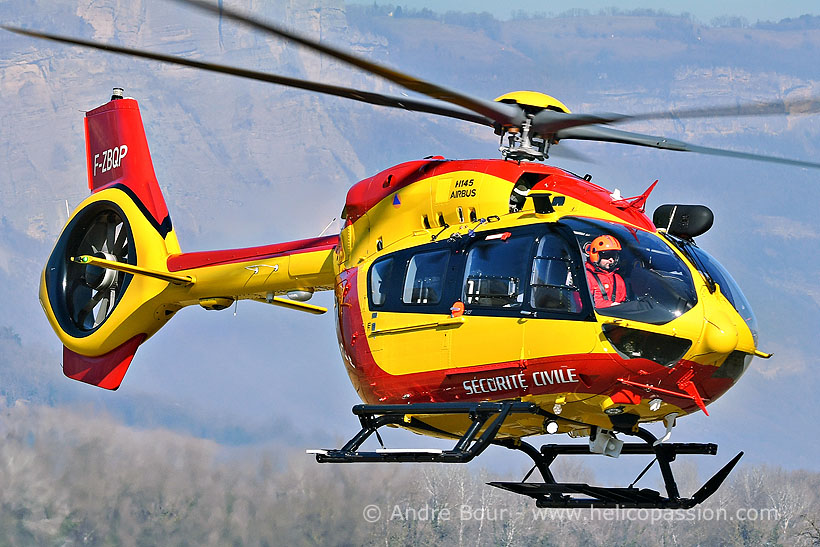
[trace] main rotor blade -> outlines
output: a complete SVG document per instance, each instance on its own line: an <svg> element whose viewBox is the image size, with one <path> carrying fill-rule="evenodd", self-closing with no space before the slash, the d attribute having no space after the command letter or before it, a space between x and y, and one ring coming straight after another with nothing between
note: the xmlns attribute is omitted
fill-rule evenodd
<svg viewBox="0 0 820 547"><path fill-rule="evenodd" d="M489 126L493 126L493 120L457 106L427 99L415 99L362 91L346 87L324 84L257 71L193 60L185 58L95 42L85 40L7 26L3 25L3 29L19 34L130 56L148 59L266 82L342 97L371 104L433 114L462 120Z"/></svg>
<svg viewBox="0 0 820 547"><path fill-rule="evenodd" d="M820 163L811 162L735 151L694 145L682 141L644 134L628 132L602 126L590 125L557 130L554 137L559 140L570 139L617 143L641 146L670 150L762 161L811 168L820 168Z"/></svg>
<svg viewBox="0 0 820 547"><path fill-rule="evenodd" d="M664 119L685 119L735 117L748 117L782 115L804 115L820 113L820 98L815 97L807 99L749 103L723 106L706 107L633 114L603 113L581 114L544 110L535 115L532 122L532 127L535 132L544 136L550 135L560 130L589 125L626 123L636 121Z"/></svg>
<svg viewBox="0 0 820 547"><path fill-rule="evenodd" d="M589 114L567 113L550 110L542 110L533 117L531 124L533 131L538 134L544 136L548 136L554 134L560 130L584 126L613 123L628 117L625 115L610 113L600 114Z"/></svg>
<svg viewBox="0 0 820 547"><path fill-rule="evenodd" d="M411 76L350 54L346 52L254 18L229 8L200 0L175 0L178 2L196 7L215 14L229 18L257 29L297 43L305 47L330 56L338 60L384 78L392 82L424 95L463 107L491 119L504 126L520 126L525 118L523 110L516 105L501 103L472 97Z"/></svg>
<svg viewBox="0 0 820 547"><path fill-rule="evenodd" d="M616 121L633 121L672 118L672 119L714 118L721 117L742 117L784 115L800 115L820 113L820 97L811 97L807 99L791 100L785 99L767 102L756 102L722 106L690 108L686 109L628 115Z"/></svg>

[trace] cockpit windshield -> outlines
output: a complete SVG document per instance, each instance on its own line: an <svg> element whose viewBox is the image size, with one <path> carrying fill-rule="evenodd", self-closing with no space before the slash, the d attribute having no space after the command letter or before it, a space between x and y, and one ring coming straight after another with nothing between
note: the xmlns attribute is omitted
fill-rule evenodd
<svg viewBox="0 0 820 547"><path fill-rule="evenodd" d="M758 339L758 327L756 318L748 301L737 283L725 268L711 255L693 243L668 236L682 251L692 258L695 266L711 281L718 285L722 294L732 305L748 326L756 343Z"/></svg>
<svg viewBox="0 0 820 547"><path fill-rule="evenodd" d="M587 284L597 312L602 315L633 320L653 324L664 324L678 317L692 308L697 302L697 296L689 269L666 242L654 234L618 224L595 220L572 218L561 222L571 228L584 255Z"/></svg>

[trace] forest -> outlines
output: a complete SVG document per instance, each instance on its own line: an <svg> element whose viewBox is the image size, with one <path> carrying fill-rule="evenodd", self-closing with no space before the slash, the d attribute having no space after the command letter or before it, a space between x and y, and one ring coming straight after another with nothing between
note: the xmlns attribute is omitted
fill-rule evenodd
<svg viewBox="0 0 820 547"><path fill-rule="evenodd" d="M82 409L51 408L18 403L4 410L0 426L0 545L434 545L629 545L820 545L820 473L784 470L775 466L742 466L710 500L687 511L606 509L561 510L536 508L534 502L484 484L499 477L477 466L413 464L320 465L303 452L281 446L235 448L163 429L138 430ZM560 465L556 475L563 480L594 481L594 473L583 463ZM704 479L693 464L679 461L679 483L684 492L696 489Z"/></svg>

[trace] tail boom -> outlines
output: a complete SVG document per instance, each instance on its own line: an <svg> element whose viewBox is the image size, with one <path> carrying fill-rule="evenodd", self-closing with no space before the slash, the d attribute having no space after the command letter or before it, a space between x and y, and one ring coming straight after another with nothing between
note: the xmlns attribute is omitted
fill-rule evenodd
<svg viewBox="0 0 820 547"><path fill-rule="evenodd" d="M340 236L336 235L250 248L189 253L169 256L167 264L169 272L194 278L196 283L187 288L184 295L178 302L183 305L195 304L200 299L218 296L240 299L264 300L269 293L280 294L295 290L328 290L333 288L336 270L334 256Z"/></svg>

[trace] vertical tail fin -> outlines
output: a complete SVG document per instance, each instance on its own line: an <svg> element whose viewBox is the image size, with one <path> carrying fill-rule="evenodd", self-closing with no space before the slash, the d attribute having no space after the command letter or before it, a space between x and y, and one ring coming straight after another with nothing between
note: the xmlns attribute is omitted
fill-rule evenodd
<svg viewBox="0 0 820 547"><path fill-rule="evenodd" d="M170 229L170 220L167 208L155 175L137 101L129 98L117 98L116 89L111 101L87 113L85 119L85 129L88 181L89 189L94 193L109 187L116 186L130 194L145 210L151 220L158 226L164 226L166 234Z"/></svg>

